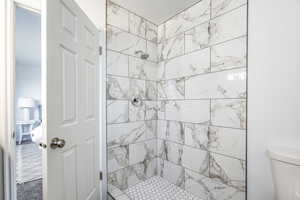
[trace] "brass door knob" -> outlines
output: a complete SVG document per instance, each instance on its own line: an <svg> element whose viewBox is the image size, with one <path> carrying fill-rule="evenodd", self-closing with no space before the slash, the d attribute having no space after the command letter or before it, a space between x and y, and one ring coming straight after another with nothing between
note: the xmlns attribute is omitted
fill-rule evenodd
<svg viewBox="0 0 300 200"><path fill-rule="evenodd" d="M64 139L55 138L54 137L51 141L50 145L51 149L63 148L64 147L66 143Z"/></svg>

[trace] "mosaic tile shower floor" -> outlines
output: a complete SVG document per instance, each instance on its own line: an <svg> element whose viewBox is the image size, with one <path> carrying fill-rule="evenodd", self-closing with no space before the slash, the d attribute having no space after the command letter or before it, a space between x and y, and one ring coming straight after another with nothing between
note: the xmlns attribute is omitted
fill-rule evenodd
<svg viewBox="0 0 300 200"><path fill-rule="evenodd" d="M160 177L156 176L151 178L150 178L143 182L131 187L124 191L125 194L115 197L115 200L201 200L201 199L185 191L179 187L175 185L170 183L166 180Z"/></svg>

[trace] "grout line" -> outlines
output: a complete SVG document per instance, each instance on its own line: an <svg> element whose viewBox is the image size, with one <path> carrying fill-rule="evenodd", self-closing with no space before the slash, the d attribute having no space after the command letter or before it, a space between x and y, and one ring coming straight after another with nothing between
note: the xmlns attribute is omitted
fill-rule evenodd
<svg viewBox="0 0 300 200"><path fill-rule="evenodd" d="M198 27L207 23L209 23L217 18L221 17L234 11L239 9L240 8L244 7L242 6L247 6L247 3L246 3L244 4L243 4L239 6L225 12L219 15L213 17L211 11L211 17L210 15L209 20L205 20L205 21L195 25L190 28L180 31L182 32L176 33L174 34L169 37L166 37L165 35L165 40L169 40L170 39L178 36L179 35L189 31ZM166 20L165 24L167 22ZM158 43L160 43L159 41Z"/></svg>
<svg viewBox="0 0 300 200"><path fill-rule="evenodd" d="M107 172L110 173L114 173L125 169L129 167L132 167L136 165L144 163L142 162L144 161L139 161L141 162L138 162L134 164L128 164L127 166L123 166L120 168L111 172ZM152 160L160 158L161 157L155 156L153 157L151 157L150 159L152 162ZM146 159L149 160L149 158ZM128 160L129 162L129 159Z"/></svg>
<svg viewBox="0 0 300 200"><path fill-rule="evenodd" d="M158 63L157 61L147 60L142 60L140 57L128 54L123 53L123 52L107 48L107 52L112 52L122 54L122 55L129 56L130 59L130 57L133 58L140 59L140 60L151 63L155 64L159 64Z"/></svg>
<svg viewBox="0 0 300 200"><path fill-rule="evenodd" d="M246 3L242 4L236 7L222 13L218 15L214 16L213 15L211 19L213 20L217 18L222 17L222 16L230 13L236 10L239 10L237 9L244 7L242 6L247 6L248 4L249 3Z"/></svg>
<svg viewBox="0 0 300 200"><path fill-rule="evenodd" d="M141 141L129 143L128 144L118 145L110 147L108 147L108 150L112 150L118 148L127 146L131 145L130 146L137 144L142 144L153 141L159 139L154 137L153 138L147 139ZM138 163L130 164L132 165L140 163L141 162L136 162Z"/></svg>
<svg viewBox="0 0 300 200"><path fill-rule="evenodd" d="M246 70L247 69L246 65L245 67L236 67L232 68L224 69L217 71L208 72L196 74L183 76L181 77L170 78L159 80L160 81L149 79L145 79L139 78L128 76L119 75L111 74L107 73L106 77L117 77L121 78L134 79L144 81L154 82L169 81L181 79L187 79L196 77L201 76L209 75L210 74L219 73L232 71L244 69Z"/></svg>
<svg viewBox="0 0 300 200"><path fill-rule="evenodd" d="M210 114L209 118L210 117L209 121L209 125L212 125L212 99L210 99L209 105L210 103L209 108L209 114L210 112L209 116Z"/></svg>
<svg viewBox="0 0 300 200"><path fill-rule="evenodd" d="M185 78L185 80L187 79L196 77L201 76L212 74L226 72L233 71L237 70L246 69L246 66L242 67L236 67L225 69L220 70L216 71L207 72L201 73L191 75L181 76L183 77L170 78L162 80L163 81L168 81L180 79Z"/></svg>
<svg viewBox="0 0 300 200"><path fill-rule="evenodd" d="M146 42L150 42L156 45L158 45L158 44L150 40L145 37L145 38L137 34L133 33L129 30L125 30L115 25L114 25L107 23L106 26L111 26L111 27L127 33L137 37L146 41Z"/></svg>
<svg viewBox="0 0 300 200"><path fill-rule="evenodd" d="M176 120L162 119L158 119L158 121L166 121L175 122L188 124L192 124L199 125L208 126L220 128L230 129L239 130L245 131L247 129L241 128L231 127L221 126L213 124L209 125L209 124L206 123L208 122L201 122L203 123L199 122L200 123L192 122L178 121Z"/></svg>
<svg viewBox="0 0 300 200"><path fill-rule="evenodd" d="M198 98L191 99L193 98L185 99L158 99L158 101L179 101L177 102L186 101L206 101L213 100L211 101L226 100L246 100L246 98L239 98L241 97L233 98L212 98L208 97L206 98L202 98L196 99Z"/></svg>
<svg viewBox="0 0 300 200"><path fill-rule="evenodd" d="M109 0L107 1L112 2L110 3L114 4L119 7L125 10L130 13L137 15L137 16L142 18L147 21L156 26L159 26L157 24L146 18L128 9L123 6ZM108 9L108 6L107 7Z"/></svg>
<svg viewBox="0 0 300 200"><path fill-rule="evenodd" d="M201 48L179 55L169 58L163 60L159 60L158 63L163 62L169 61L179 57L185 56L196 52L205 50L211 47L213 47L229 42L239 39L243 38L247 38L247 34L245 35L241 35L224 41L211 44L210 44L207 46L203 48Z"/></svg>
<svg viewBox="0 0 300 200"><path fill-rule="evenodd" d="M140 120L130 121L131 120L124 122L119 122L111 123L107 123L108 126L118 125L125 124L140 123L144 122L147 123L145 122L157 121L157 119L142 119L144 120Z"/></svg>
<svg viewBox="0 0 300 200"><path fill-rule="evenodd" d="M189 145L185 143L179 143L175 141L170 140L162 138L157 138L158 141L156 142L162 141L166 141L167 143L171 143L182 146L182 147L185 146L189 148L194 149L205 152L212 154L215 154L223 156L229 158L242 161L245 161L245 159L239 158L231 155L225 154L220 153L212 150L207 149L203 149Z"/></svg>
<svg viewBox="0 0 300 200"><path fill-rule="evenodd" d="M248 169L247 171L248 163L248 105L248 90L249 84L248 73L249 69L247 66L246 73L247 73L246 80L246 95L247 97L245 113L246 111L246 119L245 117L246 122L245 126L246 130L246 141L245 145L246 151L245 172L245 186L246 200L248 197ZM246 40L246 65L248 66L249 61L248 59L249 41L249 37L247 37ZM246 31L248 35L249 32L249 6L247 3L247 20L246 25L247 23ZM248 0L246 1L248 4Z"/></svg>
<svg viewBox="0 0 300 200"><path fill-rule="evenodd" d="M107 123L108 126L118 125L125 124L138 123L156 121L167 121L180 123L189 124L201 125L205 126L209 126L221 128L228 129L240 130L244 131L247 129L243 128L232 127L216 125L212 123L213 124L209 124L206 122L190 122L174 120L166 119L146 119L144 120L128 121L124 122L114 123Z"/></svg>
<svg viewBox="0 0 300 200"><path fill-rule="evenodd" d="M156 80L145 79L128 76L118 75L112 74L108 74L107 72L106 76L109 77L116 77L120 78L131 79L143 81L156 82Z"/></svg>

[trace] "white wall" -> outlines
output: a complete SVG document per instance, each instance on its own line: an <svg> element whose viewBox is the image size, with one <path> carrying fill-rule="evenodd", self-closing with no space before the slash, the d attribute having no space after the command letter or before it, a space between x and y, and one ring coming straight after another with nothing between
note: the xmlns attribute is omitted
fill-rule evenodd
<svg viewBox="0 0 300 200"><path fill-rule="evenodd" d="M294 0L282 1L276 0L249 0L249 65L248 128L248 200L270 200L274 199L272 195L273 189L269 161L266 156L266 148L271 144L275 144L300 147L300 134L299 130L300 114L300 48L300 28L299 24L300 14L300 0Z"/></svg>
<svg viewBox="0 0 300 200"><path fill-rule="evenodd" d="M41 102L41 67L25 66L16 66L16 101L21 97L30 97ZM16 119L21 121L22 117L20 109L16 108Z"/></svg>
<svg viewBox="0 0 300 200"><path fill-rule="evenodd" d="M86 14L94 23L98 29L103 30L105 30L105 25L106 7L106 0L75 0L77 3Z"/></svg>

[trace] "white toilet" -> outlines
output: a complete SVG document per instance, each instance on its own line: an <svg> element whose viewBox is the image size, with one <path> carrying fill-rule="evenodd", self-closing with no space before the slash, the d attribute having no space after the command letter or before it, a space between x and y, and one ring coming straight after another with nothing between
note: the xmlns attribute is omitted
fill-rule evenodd
<svg viewBox="0 0 300 200"><path fill-rule="evenodd" d="M268 149L268 154L271 160L272 173L273 177L275 193L276 200L300 200L300 149L295 149L280 147L272 147Z"/></svg>

